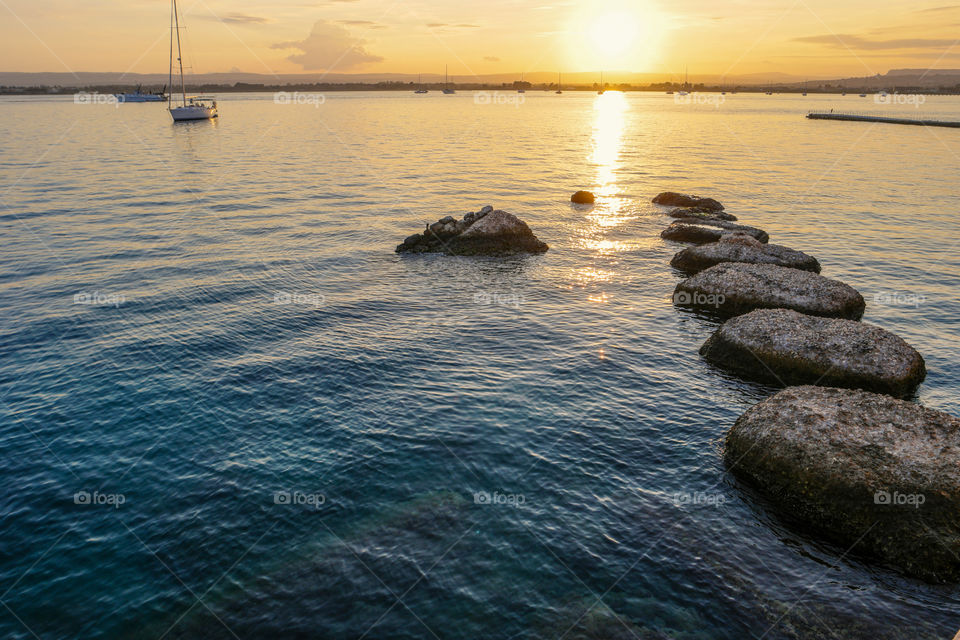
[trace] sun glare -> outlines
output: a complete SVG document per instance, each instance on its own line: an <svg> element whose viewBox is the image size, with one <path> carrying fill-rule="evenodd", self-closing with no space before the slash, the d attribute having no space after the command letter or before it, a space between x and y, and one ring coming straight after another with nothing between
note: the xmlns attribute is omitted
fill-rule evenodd
<svg viewBox="0 0 960 640"><path fill-rule="evenodd" d="M608 56L622 54L631 49L636 39L638 30L636 19L632 14L623 11L609 13L601 16L593 23L590 33L593 46L601 55Z"/></svg>
<svg viewBox="0 0 960 640"><path fill-rule="evenodd" d="M574 14L572 24L587 25L586 40L578 42L568 51L569 59L580 70L619 70L631 68L648 68L658 56L659 42L665 23L656 9L642 1L629 3L612 2L599 11L593 3Z"/></svg>

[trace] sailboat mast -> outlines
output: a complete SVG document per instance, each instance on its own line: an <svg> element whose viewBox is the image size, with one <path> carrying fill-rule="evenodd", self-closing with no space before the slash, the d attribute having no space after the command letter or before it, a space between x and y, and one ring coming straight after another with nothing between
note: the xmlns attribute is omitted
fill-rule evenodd
<svg viewBox="0 0 960 640"><path fill-rule="evenodd" d="M179 21L177 9L176 0L172 0L173 4L174 19L177 36L177 57L179 65L179 69L181 84L181 88L183 104L186 105L185 86L183 72L182 55L179 31Z"/></svg>
<svg viewBox="0 0 960 640"><path fill-rule="evenodd" d="M167 96L168 108L172 108L172 92L173 88L172 81L173 56L174 20L174 13L172 10L170 20L170 38L169 53L168 76L168 80L167 87L169 87L170 91Z"/></svg>

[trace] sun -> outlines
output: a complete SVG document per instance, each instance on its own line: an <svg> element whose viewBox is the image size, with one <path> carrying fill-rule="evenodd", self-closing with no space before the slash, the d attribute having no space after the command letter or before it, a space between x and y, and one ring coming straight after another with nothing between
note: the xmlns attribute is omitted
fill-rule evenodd
<svg viewBox="0 0 960 640"><path fill-rule="evenodd" d="M604 14L597 18L593 23L590 29L590 37L595 51L605 58L624 54L633 48L638 34L638 26L636 16L623 10Z"/></svg>

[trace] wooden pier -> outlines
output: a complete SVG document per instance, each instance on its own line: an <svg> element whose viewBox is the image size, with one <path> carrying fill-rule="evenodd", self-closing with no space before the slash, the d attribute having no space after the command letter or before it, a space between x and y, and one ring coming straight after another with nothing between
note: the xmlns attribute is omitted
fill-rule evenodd
<svg viewBox="0 0 960 640"><path fill-rule="evenodd" d="M960 128L960 121L947 121L903 118L866 115L847 114L827 112L811 112L807 114L807 119L849 121L870 122L922 126L947 127Z"/></svg>

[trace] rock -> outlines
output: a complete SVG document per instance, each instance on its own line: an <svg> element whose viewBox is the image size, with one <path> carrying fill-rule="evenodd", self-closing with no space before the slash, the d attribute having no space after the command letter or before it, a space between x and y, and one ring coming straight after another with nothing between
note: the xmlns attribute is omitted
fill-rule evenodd
<svg viewBox="0 0 960 640"><path fill-rule="evenodd" d="M863 314L865 302L861 294L847 284L805 271L772 265L741 263L722 263L707 269L679 283L674 294L674 301L676 305L699 309L720 315L740 315L756 309L769 308L791 309L810 315L858 320Z"/></svg>
<svg viewBox="0 0 960 640"><path fill-rule="evenodd" d="M921 355L901 338L877 326L850 320L810 316L784 309L765 309L754 311L727 321L701 346L700 353L707 361L751 379L787 385L805 384L862 389L902 397L912 393L926 375L925 364Z"/></svg>
<svg viewBox="0 0 960 640"><path fill-rule="evenodd" d="M652 202L661 205L677 207L695 207L710 211L721 211L725 208L721 203L713 199L671 192L663 192L653 198Z"/></svg>
<svg viewBox="0 0 960 640"><path fill-rule="evenodd" d="M891 397L857 390L804 386L788 388L749 409L736 422L726 438L725 462L733 474L763 494L790 523L819 534L838 544L845 554L866 555L895 566L907 574L932 582L960 582L960 420L950 415Z"/></svg>
<svg viewBox="0 0 960 640"><path fill-rule="evenodd" d="M694 223L675 221L661 233L661 237L668 240L701 244L715 242L726 235L735 232L748 234L763 243L768 242L769 237L766 232L758 228L721 221L699 221Z"/></svg>
<svg viewBox="0 0 960 640"><path fill-rule="evenodd" d="M672 218L689 218L699 220L737 221L737 216L721 211L715 211L701 207L693 207L689 208L675 208L666 213Z"/></svg>
<svg viewBox="0 0 960 640"><path fill-rule="evenodd" d="M485 205L477 214L481 217L486 215L494 211L494 210L493 206L489 205Z"/></svg>
<svg viewBox="0 0 960 640"><path fill-rule="evenodd" d="M752 236L736 232L729 235L723 236L716 242L687 248L677 253L671 261L672 266L686 273L692 274L720 263L729 262L739 262L761 264L771 264L819 273L822 268L816 259L804 253L778 245L761 243Z"/></svg>
<svg viewBox="0 0 960 640"><path fill-rule="evenodd" d="M571 202L579 204L592 204L595 202L595 198L594 194L588 191L581 190L574 193L571 197Z"/></svg>
<svg viewBox="0 0 960 640"><path fill-rule="evenodd" d="M510 255L520 253L541 253L547 251L548 246L537 238L526 224L510 213L485 207L479 213L466 215L463 220L458 221L448 216L429 226L422 236L418 234L407 238L395 251L399 253L414 253L441 252L450 255Z"/></svg>

